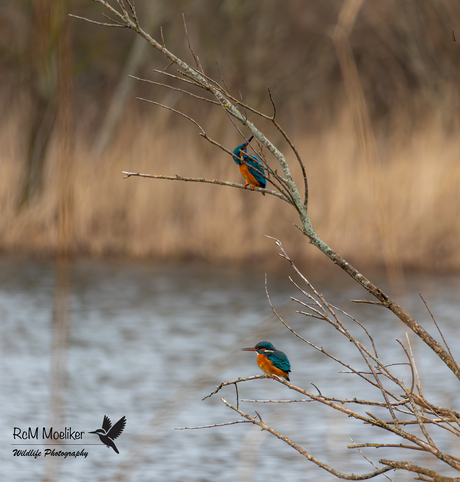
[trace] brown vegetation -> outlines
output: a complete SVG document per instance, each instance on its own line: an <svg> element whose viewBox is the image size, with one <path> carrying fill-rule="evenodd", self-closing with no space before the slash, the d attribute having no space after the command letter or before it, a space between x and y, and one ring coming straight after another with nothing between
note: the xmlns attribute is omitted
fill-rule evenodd
<svg viewBox="0 0 460 482"><path fill-rule="evenodd" d="M310 188L310 216L319 235L348 259L370 264L375 247L381 247L382 235L375 204L384 201L393 221L391 229L400 262L407 267L442 270L460 270L457 240L460 234L460 177L458 124L454 120L459 107L458 84L460 51L450 38L451 18L460 18L460 9L449 2L365 2L350 39L375 132L381 165L381 199L376 199L359 146L331 35L341 2L288 2L284 8L277 2L204 2L183 2L190 36L206 71L215 71L214 59L218 60L230 89L243 94L245 101L269 112L266 88L269 84L278 104L279 122L287 129L306 164ZM320 256L292 226L295 218L280 201L268 196L213 186L138 179L122 179L121 170L198 176L239 182L239 173L231 158L204 142L189 122L151 106L136 106L135 94L157 100L169 95L167 104L180 103L181 109L192 113L230 150L240 141L220 109L196 111L173 94L135 82L109 147L95 159L94 150L121 69L128 60L133 37L123 32L126 45L120 45L119 35L73 20L65 20L72 33L74 67L73 91L75 131L72 135L72 173L66 181L73 196L69 207L73 234L69 250L78 254L173 258L204 258L219 262L255 260L273 255L273 246L262 235L280 237L295 259L314 260ZM23 204L19 193L26 171L32 124L30 113L35 104L29 86L33 82L24 56L30 41L25 33L35 14L8 1L4 9L13 25L23 22L24 38L9 46L14 30L2 36L2 85L0 139L1 176L0 181L0 249L5 252L52 253L59 248L60 168L58 130L54 131L46 150L41 188ZM152 30L162 25L169 49L184 52L187 47L179 10L167 1L157 18L151 13ZM151 68L164 68L164 61L149 49L140 75L154 79ZM87 2L72 3L72 13L90 16L95 12ZM148 3L137 2L149 19ZM278 135L273 141L287 153ZM52 8L52 0L40 2Z"/></svg>

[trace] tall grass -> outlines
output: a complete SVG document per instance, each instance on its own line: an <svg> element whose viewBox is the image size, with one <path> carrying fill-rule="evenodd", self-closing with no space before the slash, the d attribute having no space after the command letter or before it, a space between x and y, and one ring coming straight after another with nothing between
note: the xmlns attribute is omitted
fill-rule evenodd
<svg viewBox="0 0 460 482"><path fill-rule="evenodd" d="M218 2L182 2L192 43L207 73L218 76L215 62L217 58L231 92L241 91L245 100L265 112L272 112L265 87L269 84L278 105L278 120L291 136L306 164L310 188L310 216L319 235L331 246L352 262L388 265L389 240L398 259L390 262L417 269L459 270L460 261L456 243L459 238L459 143L457 115L460 104L458 85L460 50L450 37L451 19L460 18L460 6L450 1L405 2L372 0L362 3L348 41L369 119L366 123L375 135L378 169L369 169L358 143L350 91L331 36L344 3L340 0L325 3L320 0L281 2L273 0ZM291 254L310 262L320 260L320 255L295 228L296 214L288 205L272 197L215 186L133 178L122 180L121 170L184 175L239 181L241 176L231 159L196 135L193 126L155 109L132 107L137 94L183 109L198 119L214 137L232 149L240 140L224 115L189 105L175 93L162 93L146 83L137 83L120 112L125 112L109 148L95 160L95 143L104 133L104 119L121 72L136 52L130 34L122 29L99 29L87 23L67 23L61 37L70 32L72 42L66 45L66 71L74 75L66 96L74 102L68 129L53 129L54 140L46 148L43 183L26 203L19 202L34 126L34 109L44 92L36 74L41 64L33 59L34 46L56 39L52 29L44 28L32 5L6 0L0 47L0 115L0 250L6 252L51 254L61 250L71 236L69 250L78 254L166 258L199 258L219 262L255 263L256 258L275 259L273 244L263 234L280 237ZM137 8L155 36L162 24L167 45L180 56L191 60L176 3L160 0L152 12L151 2L139 0ZM150 53L139 66L139 75L152 79L152 68L165 68L164 60ZM61 115L63 98L49 92L62 84L62 69L48 78L48 108L57 98ZM100 13L95 3L83 1L72 4L73 13L96 18ZM284 152L289 152L273 129L267 133ZM47 19L53 1L40 4ZM63 148L62 140L62 132L70 132ZM58 55L52 49L41 60ZM62 160L68 155L72 166Z"/></svg>
<svg viewBox="0 0 460 482"><path fill-rule="evenodd" d="M214 178L239 182L241 176L231 158L210 146L187 124L171 125L171 119L133 114L125 123L109 151L96 164L83 134L77 137L73 154L74 162L69 186L73 194L71 251L76 254L107 255L169 259L204 259L214 262L254 263L259 259L276 259L273 243L265 238L264 234L279 237L293 256L304 261L318 261L320 255L292 224L296 222L295 211L280 200L255 193L217 186L136 178L122 179L121 170ZM415 130L401 129L401 119L396 130L376 138L383 167L381 171L384 196L395 231L387 234L395 239L400 263L406 267L425 270L460 270L460 255L457 248L460 235L460 165L459 160L460 138L446 131L442 116L432 116ZM313 134L294 132L293 139L306 164L310 188L310 214L317 232L329 245L351 261L359 260L360 265L384 263L383 257L375 256L382 248L375 201L365 165L361 158L352 121L345 108L335 123ZM5 252L51 254L58 248L58 221L57 150L54 142L46 165L43 196L19 210L16 202L25 154L21 146L23 119L19 109L3 124L0 133L2 175L0 179L0 249ZM231 148L240 140L230 132L224 142ZM300 184L294 157L290 156L294 172Z"/></svg>

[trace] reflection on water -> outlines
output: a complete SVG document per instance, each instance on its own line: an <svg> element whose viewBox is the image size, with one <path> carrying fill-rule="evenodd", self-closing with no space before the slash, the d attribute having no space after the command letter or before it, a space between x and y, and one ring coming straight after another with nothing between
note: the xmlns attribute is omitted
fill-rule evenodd
<svg viewBox="0 0 460 482"><path fill-rule="evenodd" d="M215 424L238 419L220 400L221 395L233 403L236 391L230 386L213 398L201 401L220 381L259 373L253 353L244 353L238 349L267 338L290 356L293 383L311 390L313 381L325 395L379 399L379 394L362 385L349 374L338 373L341 368L293 336L272 315L264 293L264 274L228 269L172 265L131 264L78 261L71 267L71 291L69 303L66 395L64 412L65 426L85 433L83 446L89 457L60 461L60 480L201 481L261 481L274 477L280 480L330 481L336 479L317 468L280 441L246 424L203 430L177 431L175 427ZM0 480L37 482L45 477L43 459L12 456L13 428L43 427L49 424L52 329L55 275L53 263L0 259L0 310L2 387L1 454ZM268 424L281 431L318 458L344 472L365 473L373 469L359 454L345 449L352 436L354 442L400 442L312 403L256 405L244 402L242 409L252 414L256 408ZM394 338L404 339L404 329L390 313L377 307L350 304L349 299L366 296L341 272L325 279L314 273L305 272L327 299L364 321L378 345L380 357L387 361L404 361L404 355ZM459 359L458 324L460 277L424 277L407 280L408 310L435 336L435 329L418 295L421 291L442 328L455 357ZM284 275L268 274L272 302L298 332L335 355L360 364L358 355L331 327L294 313L300 306L288 303L290 295L300 296ZM437 404L460 410L458 382L428 350L412 338L426 397ZM117 441L120 456L100 444L98 437L87 433L100 427L105 414L114 422L126 415L128 425ZM285 387L271 380L258 380L240 387L239 398L282 399L290 396ZM393 451L368 451L366 455L377 461L384 457L401 459ZM453 440L446 433L439 436L441 450L451 451ZM392 474L393 480L413 480L404 474ZM407 459L423 463L415 451Z"/></svg>

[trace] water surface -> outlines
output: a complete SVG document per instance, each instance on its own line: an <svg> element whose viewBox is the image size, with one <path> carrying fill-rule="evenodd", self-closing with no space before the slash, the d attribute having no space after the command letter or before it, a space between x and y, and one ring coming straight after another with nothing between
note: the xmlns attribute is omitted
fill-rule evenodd
<svg viewBox="0 0 460 482"><path fill-rule="evenodd" d="M174 430L178 427L199 426L238 420L239 416L221 403L221 396L235 404L235 389L229 386L212 398L200 401L222 381L259 374L254 354L238 350L266 338L288 354L292 367L292 382L316 393L312 382L327 396L381 400L381 394L349 374L339 373L342 368L299 340L274 318L265 295L264 274L234 268L82 261L71 264L68 304L68 345L64 353L65 364L63 426L86 432L81 445L71 450L86 449L88 457L59 460L59 481L91 480L170 481L262 481L273 478L280 480L327 481L338 480L313 465L281 441L248 424L200 430ZM42 458L12 456L14 427L49 427L53 340L56 334L52 320L56 299L54 262L0 259L1 401L1 481L43 481L47 469ZM396 443L400 441L314 403L257 404L244 402L239 407L249 414L259 411L265 422L292 439L314 456L343 472L366 473L373 468L358 452L346 449L351 437L356 443L371 442ZM380 358L386 362L405 362L405 355L395 338L405 341L405 329L395 317L382 308L350 303L349 299L366 297L355 284L340 272L325 276L307 270L306 274L328 301L346 310L365 324L377 344ZM405 306L436 337L434 325L417 293L422 292L443 331L455 357L459 358L458 324L460 277L419 276L407 278ZM318 320L294 314L300 306L288 300L290 296L302 297L284 274L267 273L272 301L293 328L317 345L359 367L365 368L357 351L332 328ZM434 403L459 410L459 383L427 349L411 337L425 396ZM294 395L274 380L258 380L239 386L240 399L288 399ZM119 456L87 432L100 428L105 414L114 422L126 415L127 427L117 441ZM441 449L458 455L458 440L432 429ZM367 449L366 455L376 462L384 457L400 460L402 455L388 449ZM427 459L412 451L405 458L425 465ZM392 473L393 480L413 480L408 474ZM359 328L347 321L347 325L367 343ZM395 372L407 378L405 368L395 367Z"/></svg>

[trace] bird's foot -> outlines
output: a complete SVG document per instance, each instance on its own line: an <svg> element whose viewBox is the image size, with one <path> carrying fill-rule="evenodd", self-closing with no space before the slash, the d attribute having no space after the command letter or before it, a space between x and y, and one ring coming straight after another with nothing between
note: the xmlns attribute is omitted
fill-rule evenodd
<svg viewBox="0 0 460 482"><path fill-rule="evenodd" d="M248 183L244 185L244 189L246 189L246 187L250 185L249 183Z"/></svg>

